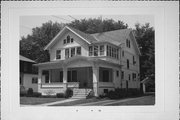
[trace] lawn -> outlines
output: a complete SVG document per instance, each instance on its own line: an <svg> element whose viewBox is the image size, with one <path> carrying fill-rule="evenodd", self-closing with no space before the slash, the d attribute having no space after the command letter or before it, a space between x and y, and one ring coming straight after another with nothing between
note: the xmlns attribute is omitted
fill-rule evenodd
<svg viewBox="0 0 180 120"><path fill-rule="evenodd" d="M46 103L54 102L58 101L65 100L65 98L45 98L41 97L43 98L39 97L20 97L20 104L25 105L34 105Z"/></svg>
<svg viewBox="0 0 180 120"><path fill-rule="evenodd" d="M132 100L129 101L116 103L107 105L108 106L122 106L135 105L139 105L137 106L142 105L155 105L155 96L153 95L149 95L151 96L147 96L143 98Z"/></svg>
<svg viewBox="0 0 180 120"><path fill-rule="evenodd" d="M53 106L71 106L85 103L95 102L104 100L106 99L99 99L94 97L92 98L86 99L82 99L70 102L63 103L52 105Z"/></svg>

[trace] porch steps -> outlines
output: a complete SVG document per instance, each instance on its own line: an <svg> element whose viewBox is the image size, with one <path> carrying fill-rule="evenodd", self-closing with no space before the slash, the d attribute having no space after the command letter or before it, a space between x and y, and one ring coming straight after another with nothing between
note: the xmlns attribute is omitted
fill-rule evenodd
<svg viewBox="0 0 180 120"><path fill-rule="evenodd" d="M91 89L73 89L73 94L72 98L81 99L82 98L86 98L86 96L93 90Z"/></svg>

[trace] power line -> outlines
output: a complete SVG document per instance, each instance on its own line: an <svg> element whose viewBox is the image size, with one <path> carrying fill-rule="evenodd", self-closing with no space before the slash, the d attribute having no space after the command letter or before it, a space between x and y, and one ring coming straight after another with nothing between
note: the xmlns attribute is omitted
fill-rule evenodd
<svg viewBox="0 0 180 120"><path fill-rule="evenodd" d="M70 17L75 20L77 20L77 19L71 16L71 15L67 15Z"/></svg>
<svg viewBox="0 0 180 120"><path fill-rule="evenodd" d="M57 16L53 15L51 16L62 20L63 20L71 22L71 21Z"/></svg>

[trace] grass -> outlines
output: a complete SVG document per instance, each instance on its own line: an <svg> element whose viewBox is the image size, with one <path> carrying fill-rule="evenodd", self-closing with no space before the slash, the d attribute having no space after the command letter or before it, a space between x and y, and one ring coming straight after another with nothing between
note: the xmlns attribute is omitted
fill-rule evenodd
<svg viewBox="0 0 180 120"><path fill-rule="evenodd" d="M65 98L48 98L34 97L20 97L20 104L25 105L34 105L46 103L54 102L58 101L65 100Z"/></svg>
<svg viewBox="0 0 180 120"><path fill-rule="evenodd" d="M134 100L130 100L125 102L121 102L107 105L110 106L121 106L136 105L155 105L155 96L153 95L149 95L151 96L146 96L143 98L136 99Z"/></svg>
<svg viewBox="0 0 180 120"><path fill-rule="evenodd" d="M95 102L105 100L103 99L99 99L94 97L92 98L86 99L82 99L70 102L63 103L52 105L53 106L71 106L80 104L87 103Z"/></svg>

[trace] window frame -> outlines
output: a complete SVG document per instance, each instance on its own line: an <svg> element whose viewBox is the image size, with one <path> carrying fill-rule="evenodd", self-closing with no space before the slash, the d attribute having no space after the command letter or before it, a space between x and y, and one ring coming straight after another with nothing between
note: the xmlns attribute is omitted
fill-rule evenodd
<svg viewBox="0 0 180 120"><path fill-rule="evenodd" d="M76 47L76 55L81 55L81 47ZM80 50L79 52L78 54L78 50Z"/></svg>
<svg viewBox="0 0 180 120"><path fill-rule="evenodd" d="M104 45L100 45L99 47L100 51L100 56L104 56L105 54L105 46Z"/></svg>
<svg viewBox="0 0 180 120"><path fill-rule="evenodd" d="M32 82L30 83L34 84L38 84L38 77L32 77Z"/></svg>
<svg viewBox="0 0 180 120"><path fill-rule="evenodd" d="M65 58L69 58L69 53L70 55L69 48L66 48L65 51Z"/></svg>
<svg viewBox="0 0 180 120"><path fill-rule="evenodd" d="M57 49L56 52L56 60L60 60L61 58L61 49ZM57 53L59 50L59 54ZM57 57L58 55L59 57L60 58Z"/></svg>
<svg viewBox="0 0 180 120"><path fill-rule="evenodd" d="M96 45L92 47L94 47L93 55L95 56L98 56L98 50L99 46L97 45Z"/></svg>

